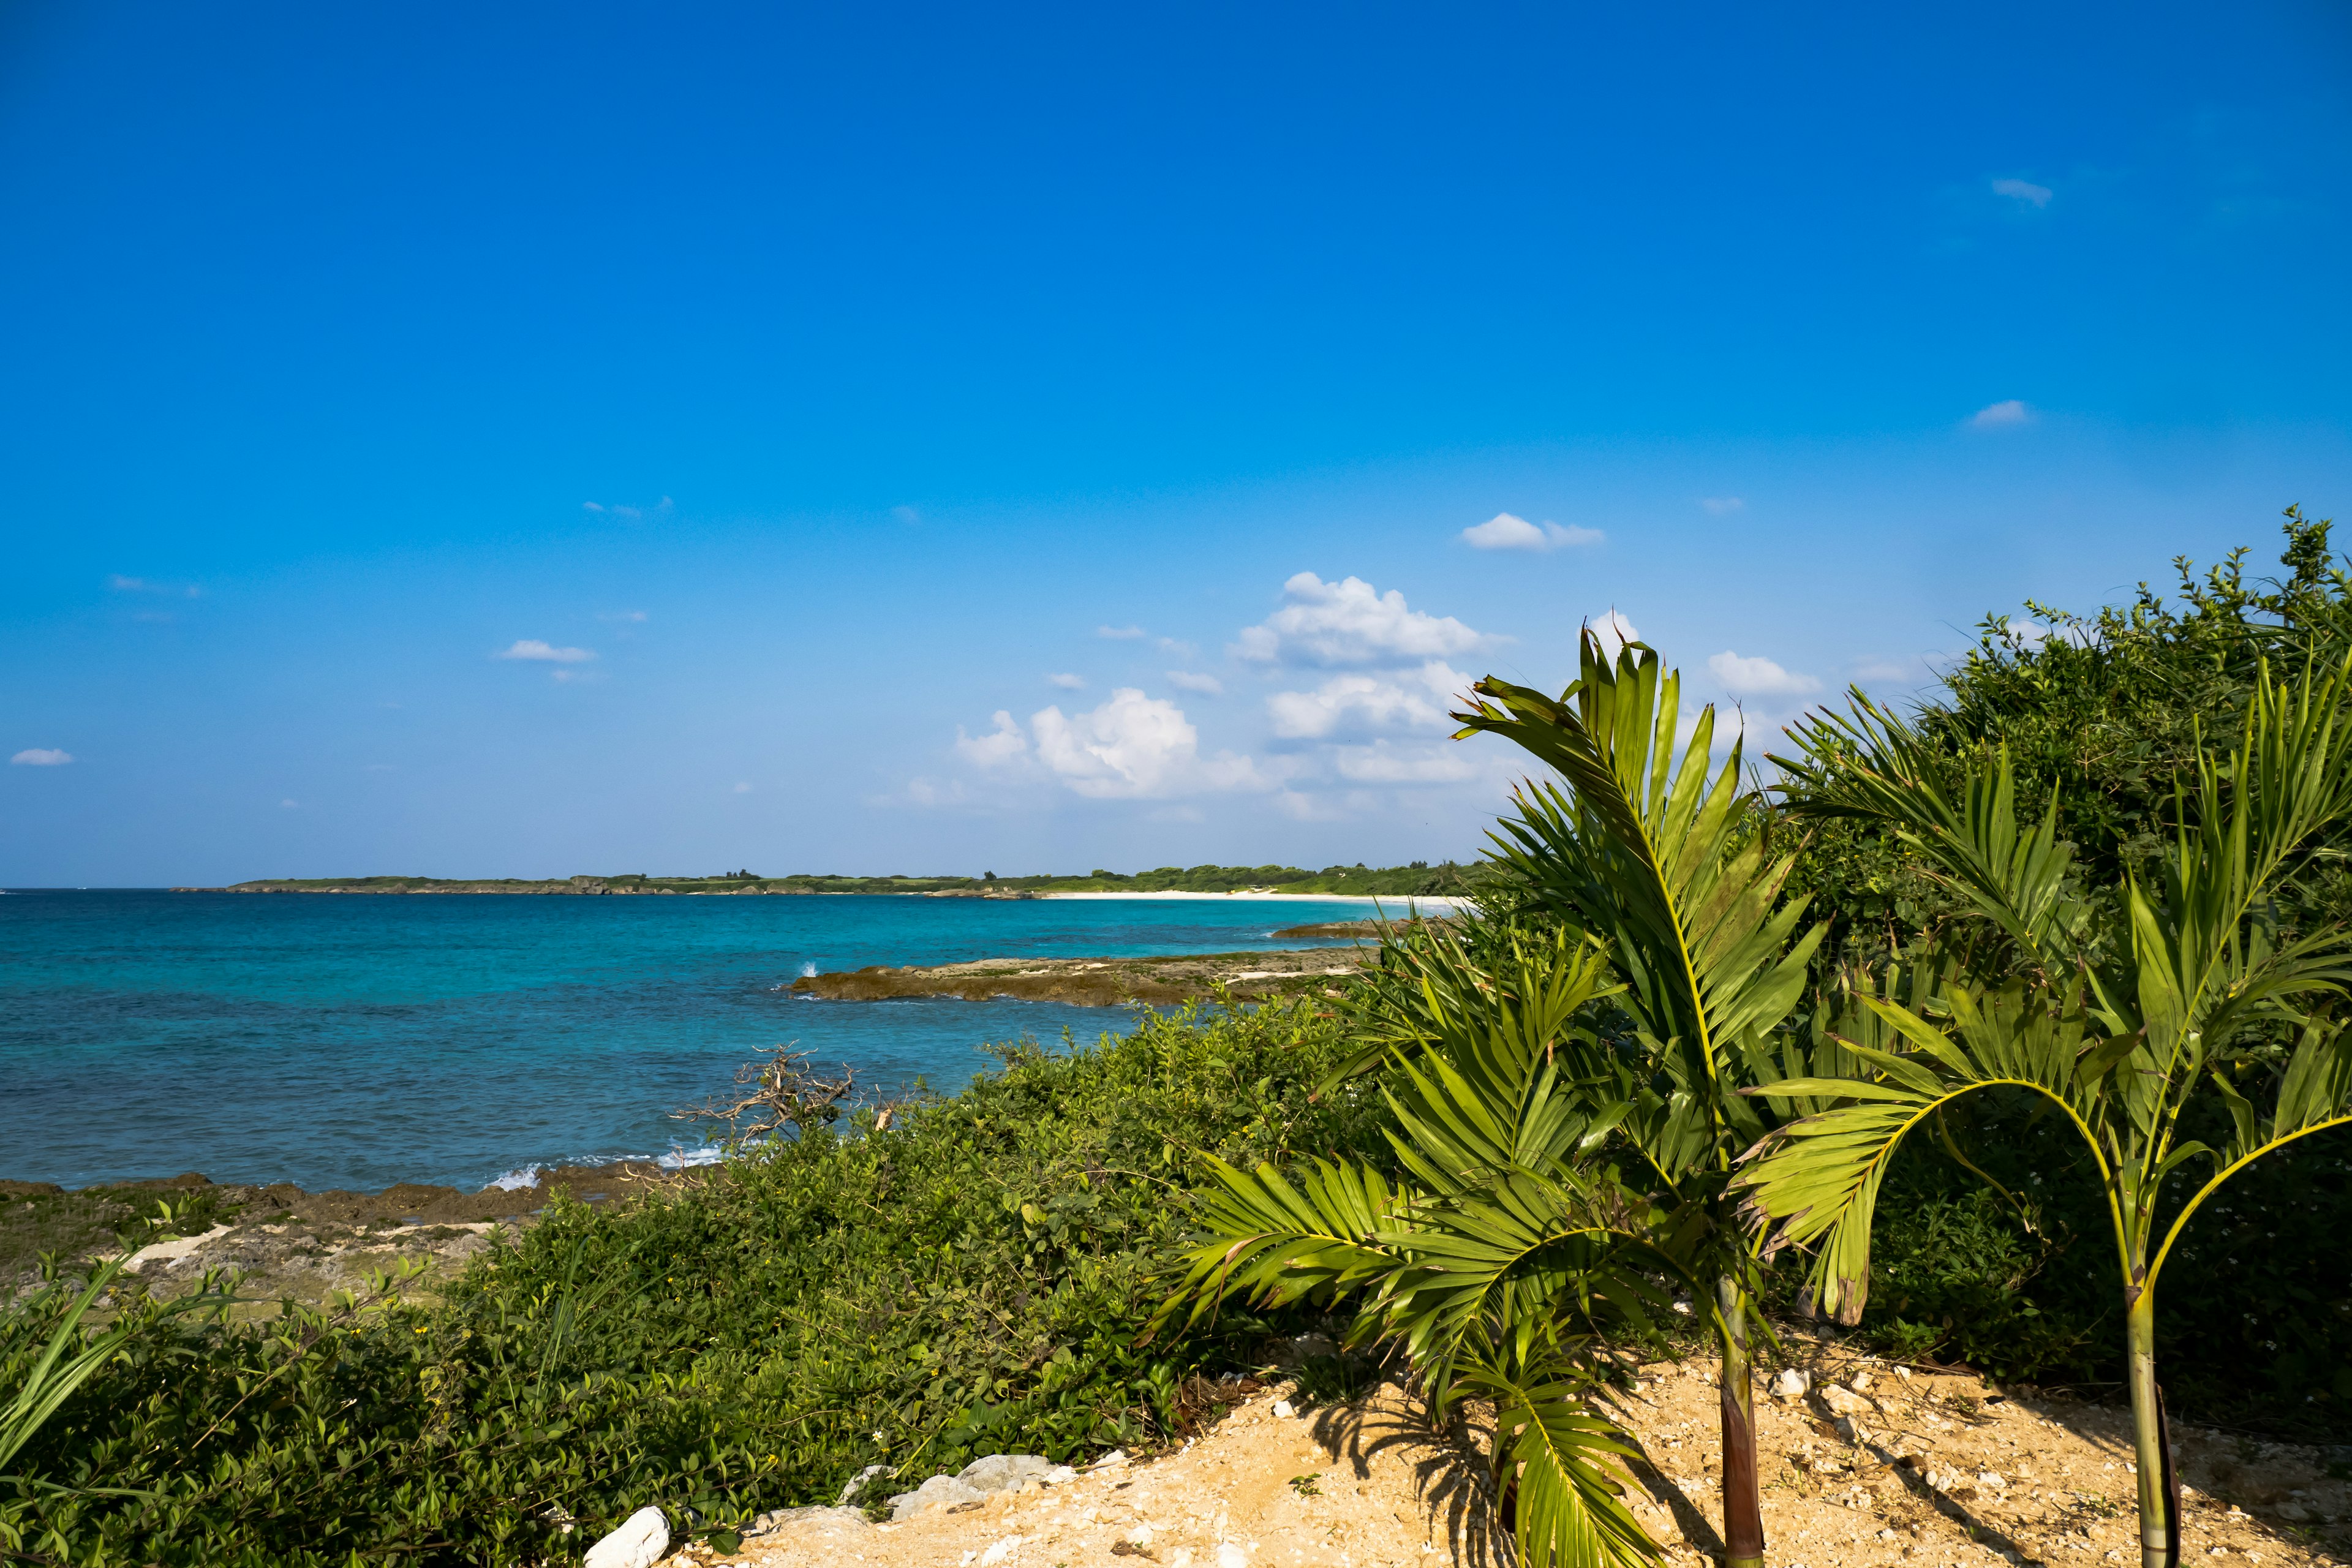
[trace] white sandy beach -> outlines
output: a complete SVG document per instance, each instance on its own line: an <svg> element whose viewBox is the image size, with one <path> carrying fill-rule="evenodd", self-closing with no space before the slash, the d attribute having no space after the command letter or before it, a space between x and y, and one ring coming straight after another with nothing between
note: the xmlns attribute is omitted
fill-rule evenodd
<svg viewBox="0 0 2352 1568"><path fill-rule="evenodd" d="M1373 905L1408 909L1422 907L1453 909L1467 906L1468 900L1452 896L1346 895L1325 893L1286 893L1257 890L1244 890L1223 893L1192 891L1047 891L1036 896L1047 899L1090 900L1258 901L1270 903L1318 901Z"/></svg>

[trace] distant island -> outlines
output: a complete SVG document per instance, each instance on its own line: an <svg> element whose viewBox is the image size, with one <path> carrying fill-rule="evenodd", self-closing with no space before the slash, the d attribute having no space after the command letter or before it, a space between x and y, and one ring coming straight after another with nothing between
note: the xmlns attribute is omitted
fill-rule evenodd
<svg viewBox="0 0 2352 1568"><path fill-rule="evenodd" d="M1161 868L1130 875L1097 868L1084 875L998 876L992 871L975 877L893 875L864 877L806 873L770 878L743 869L710 876L583 875L546 879L473 879L395 876L257 879L222 888L175 887L174 892L369 894L653 895L777 895L886 894L1019 899L1073 893L1163 893L1433 897L1468 895L1480 868L1447 861L1375 868L1360 864L1307 870L1286 866Z"/></svg>

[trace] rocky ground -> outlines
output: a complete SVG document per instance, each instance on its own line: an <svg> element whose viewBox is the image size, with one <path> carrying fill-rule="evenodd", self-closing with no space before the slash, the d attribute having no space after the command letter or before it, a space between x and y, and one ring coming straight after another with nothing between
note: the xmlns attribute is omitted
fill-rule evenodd
<svg viewBox="0 0 2352 1568"><path fill-rule="evenodd" d="M1484 1531L1476 1479L1454 1449L1423 1429L1398 1389L1383 1388L1358 1405L1295 1409L1288 1384L1263 1388L1174 1453L1069 1474L1037 1466L1013 1487L971 1498L940 1486L941 1501L895 1521L871 1522L854 1509L804 1510L776 1520L732 1557L690 1546L682 1561L784 1568L856 1563L877 1568L1088 1568L1157 1563L1171 1568L1486 1564L1501 1561ZM2001 1391L1971 1375L1895 1368L1822 1342L1787 1342L1813 1386L1787 1399L1759 1398L1757 1413L1769 1562L1783 1568L1991 1568L1997 1563L2070 1567L2138 1563L2127 1415L2122 1409ZM2352 1453L2263 1443L2183 1426L2175 1432L2184 1507L2183 1561L2272 1568L2343 1568L2352 1550ZM1635 1513L1679 1568L1700 1568L1720 1553L1716 1394L1706 1362L1649 1365L1621 1408L1645 1457L1633 1467Z"/></svg>
<svg viewBox="0 0 2352 1568"><path fill-rule="evenodd" d="M237 1293L261 1308L287 1298L315 1304L405 1263L424 1263L423 1287L493 1245L497 1234L526 1228L560 1192L602 1205L625 1205L639 1194L681 1178L647 1162L541 1171L532 1185L466 1193L452 1187L404 1183L373 1194L335 1190L310 1194L288 1183L265 1186L215 1184L199 1174L67 1191L48 1184L0 1181L0 1289L19 1293L38 1282L41 1252L74 1258L116 1256L130 1243L139 1243L126 1266L153 1295L171 1296L194 1287L209 1269L236 1268L242 1274ZM181 1219L159 1237L139 1225L162 1201L174 1205Z"/></svg>
<svg viewBox="0 0 2352 1568"><path fill-rule="evenodd" d="M1248 1001L1317 990L1335 994L1377 951L1368 946L1325 946L1308 950L1102 959L992 959L931 966L892 968L879 966L803 977L792 983L791 992L822 1000L869 1001L908 996L955 996L971 1001L1000 997L1097 1005L1172 1004L1208 997L1222 984L1237 999Z"/></svg>

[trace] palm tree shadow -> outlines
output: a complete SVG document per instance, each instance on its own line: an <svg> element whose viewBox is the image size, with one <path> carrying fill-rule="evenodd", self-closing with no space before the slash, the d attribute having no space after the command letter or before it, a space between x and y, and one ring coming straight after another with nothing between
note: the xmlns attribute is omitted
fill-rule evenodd
<svg viewBox="0 0 2352 1568"><path fill-rule="evenodd" d="M1386 1385L1353 1405L1326 1406L1312 1413L1311 1430L1318 1443L1348 1465L1358 1480L1370 1479L1372 1461L1385 1455L1410 1465L1433 1540L1444 1539L1459 1568L1508 1568L1516 1557L1496 1528L1489 1484L1485 1474L1482 1449L1492 1435L1465 1419L1453 1431L1432 1425L1395 1384Z"/></svg>
<svg viewBox="0 0 2352 1568"><path fill-rule="evenodd" d="M1728 1550L1715 1524L1690 1497L1649 1458L1644 1447L1639 1457L1628 1462L1627 1468L1638 1486L1659 1506L1671 1515L1685 1542L1702 1554L1721 1557Z"/></svg>

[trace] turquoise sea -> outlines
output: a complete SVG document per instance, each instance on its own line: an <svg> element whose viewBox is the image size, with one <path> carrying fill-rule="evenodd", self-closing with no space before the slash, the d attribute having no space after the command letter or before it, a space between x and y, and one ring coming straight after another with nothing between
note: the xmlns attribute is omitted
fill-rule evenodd
<svg viewBox="0 0 2352 1568"><path fill-rule="evenodd" d="M719 1095L758 1047L791 1041L887 1092L923 1079L950 1092L992 1064L984 1042L1096 1035L1127 1026L1118 1010L1009 1001L811 1002L782 989L802 973L987 958L1215 952L1308 945L1270 938L1276 927L1367 915L1365 906L1330 900L945 900L901 896L763 897L321 896L13 889L0 899L0 1176L79 1184L196 1171L218 1181L289 1180L311 1190L423 1181L473 1188L527 1166L640 1156L707 1157L701 1132L668 1113Z"/></svg>

